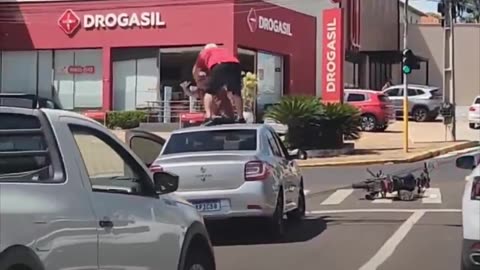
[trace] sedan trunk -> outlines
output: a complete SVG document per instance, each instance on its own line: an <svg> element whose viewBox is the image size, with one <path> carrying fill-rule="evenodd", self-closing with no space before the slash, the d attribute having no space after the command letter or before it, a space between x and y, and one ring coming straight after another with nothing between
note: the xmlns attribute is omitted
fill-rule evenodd
<svg viewBox="0 0 480 270"><path fill-rule="evenodd" d="M159 166L165 171L178 175L180 180L178 191L222 190L229 189L235 189L241 186L245 181L244 176L245 164L254 158L254 153L228 153L210 152L206 154L195 153L195 156L189 155L176 155L159 158L153 165Z"/></svg>

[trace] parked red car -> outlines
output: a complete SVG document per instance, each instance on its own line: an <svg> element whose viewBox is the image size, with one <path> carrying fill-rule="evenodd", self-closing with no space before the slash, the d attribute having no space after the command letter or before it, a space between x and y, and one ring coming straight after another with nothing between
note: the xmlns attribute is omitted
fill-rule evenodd
<svg viewBox="0 0 480 270"><path fill-rule="evenodd" d="M361 112L362 129L369 132L376 131L385 131L390 124L395 121L393 105L387 96L378 91L358 89L345 89L344 94L344 102L352 105L358 108Z"/></svg>

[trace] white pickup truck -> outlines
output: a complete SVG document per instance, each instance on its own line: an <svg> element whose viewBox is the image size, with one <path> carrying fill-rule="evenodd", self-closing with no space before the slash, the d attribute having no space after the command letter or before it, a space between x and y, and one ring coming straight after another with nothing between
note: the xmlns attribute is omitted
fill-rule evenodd
<svg viewBox="0 0 480 270"><path fill-rule="evenodd" d="M465 187L462 202L463 238L461 270L480 270L480 165L480 150L459 157L456 161L456 166L462 169L473 170L466 178Z"/></svg>
<svg viewBox="0 0 480 270"><path fill-rule="evenodd" d="M0 269L12 270L77 269L126 269L215 270L215 261L212 246L202 218L191 204L173 194L178 187L178 176L162 172L152 173L135 154L114 135L101 125L81 115L66 111L46 109L25 109L0 106Z"/></svg>

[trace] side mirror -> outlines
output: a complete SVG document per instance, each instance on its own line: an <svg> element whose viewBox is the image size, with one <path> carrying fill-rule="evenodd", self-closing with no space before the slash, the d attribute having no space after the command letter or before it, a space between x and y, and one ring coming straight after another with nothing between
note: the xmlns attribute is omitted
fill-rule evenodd
<svg viewBox="0 0 480 270"><path fill-rule="evenodd" d="M178 189L179 181L179 177L176 175L166 172L155 172L153 176L154 184L156 192L160 194L166 194L174 192Z"/></svg>
<svg viewBox="0 0 480 270"><path fill-rule="evenodd" d="M298 149L293 150L289 151L290 159L306 160L308 157L307 158L307 154L304 150Z"/></svg>
<svg viewBox="0 0 480 270"><path fill-rule="evenodd" d="M466 155L468 156L463 156L456 159L456 167L462 169L473 170L476 166L475 161L475 157L470 155Z"/></svg>

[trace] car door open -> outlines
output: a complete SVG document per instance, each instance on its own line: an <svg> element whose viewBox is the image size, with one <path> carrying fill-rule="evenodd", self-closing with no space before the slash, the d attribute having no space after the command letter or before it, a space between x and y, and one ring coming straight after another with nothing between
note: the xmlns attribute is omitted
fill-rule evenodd
<svg viewBox="0 0 480 270"><path fill-rule="evenodd" d="M166 140L159 136L147 131L139 129L135 129L127 131L125 137L125 141L131 149L145 164L148 168L152 164L159 155L161 153L162 149L165 144Z"/></svg>

